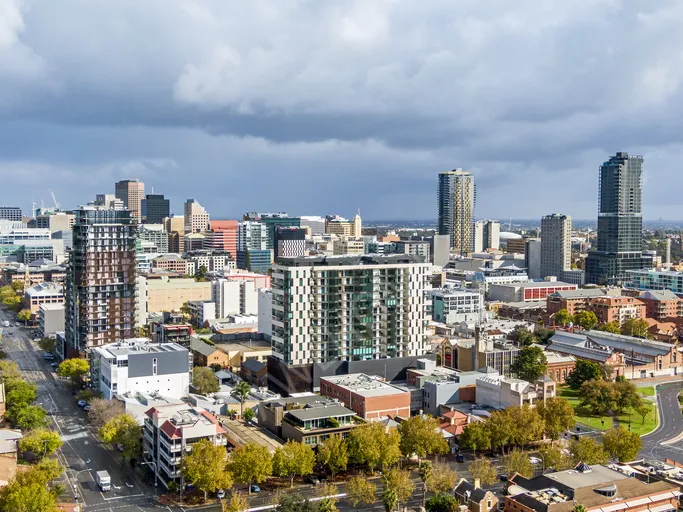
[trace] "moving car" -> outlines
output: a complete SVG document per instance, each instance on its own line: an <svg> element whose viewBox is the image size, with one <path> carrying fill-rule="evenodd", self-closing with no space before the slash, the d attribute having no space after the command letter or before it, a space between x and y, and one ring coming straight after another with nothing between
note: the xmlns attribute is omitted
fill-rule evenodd
<svg viewBox="0 0 683 512"><path fill-rule="evenodd" d="M46 360L54 360L54 356L53 354L49 352L45 352L43 355L43 358Z"/></svg>
<svg viewBox="0 0 683 512"><path fill-rule="evenodd" d="M319 484L319 480L317 476L313 475L310 475L307 479L308 482L314 485L315 485Z"/></svg>
<svg viewBox="0 0 683 512"><path fill-rule="evenodd" d="M87 401L82 399L80 400L78 400L77 405L80 407L84 407L88 405L89 405Z"/></svg>

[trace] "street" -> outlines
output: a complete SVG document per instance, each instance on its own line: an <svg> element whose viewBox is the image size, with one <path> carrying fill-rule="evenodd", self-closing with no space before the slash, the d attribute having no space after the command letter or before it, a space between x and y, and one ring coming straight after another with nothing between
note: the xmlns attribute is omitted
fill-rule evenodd
<svg viewBox="0 0 683 512"><path fill-rule="evenodd" d="M683 434L683 418L678 400L678 394L683 388L683 381L674 383L662 384L656 387L658 407L660 414L660 423L657 429L652 433L642 437L643 446L640 455L647 459L661 459L668 458L683 463L683 438L671 444L664 444Z"/></svg>

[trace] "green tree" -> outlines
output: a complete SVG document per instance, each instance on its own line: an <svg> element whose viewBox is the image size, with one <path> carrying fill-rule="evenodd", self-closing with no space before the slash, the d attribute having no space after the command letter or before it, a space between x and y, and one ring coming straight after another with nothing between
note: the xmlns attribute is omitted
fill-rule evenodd
<svg viewBox="0 0 683 512"><path fill-rule="evenodd" d="M621 333L620 325L618 321L613 321L608 323L603 323L597 326L597 330L610 333L617 334Z"/></svg>
<svg viewBox="0 0 683 512"><path fill-rule="evenodd" d="M22 407L34 403L37 397L37 386L28 382L21 380L10 380L5 385L7 407Z"/></svg>
<svg viewBox="0 0 683 512"><path fill-rule="evenodd" d="M21 375L18 366L14 361L8 360L0 360L0 382L6 383L13 380L21 380Z"/></svg>
<svg viewBox="0 0 683 512"><path fill-rule="evenodd" d="M555 331L541 327L536 327L534 333L540 343L544 344L548 344L549 339L555 334Z"/></svg>
<svg viewBox="0 0 683 512"><path fill-rule="evenodd" d="M518 327L512 332L512 337L516 343L521 346L527 346L532 344L538 342L538 340L532 331L524 327Z"/></svg>
<svg viewBox="0 0 683 512"><path fill-rule="evenodd" d="M429 482L429 489L437 493L448 493L454 488L458 480L458 473L445 463L435 463L433 466L433 470Z"/></svg>
<svg viewBox="0 0 683 512"><path fill-rule="evenodd" d="M590 437L581 435L578 441L572 441L570 444L570 452L574 464L578 464L580 461L590 465L607 463L609 457L602 444Z"/></svg>
<svg viewBox="0 0 683 512"><path fill-rule="evenodd" d="M38 343L41 349L45 352L54 353L56 344L56 340L48 337L44 337L46 338L41 338Z"/></svg>
<svg viewBox="0 0 683 512"><path fill-rule="evenodd" d="M340 471L344 471L347 467L349 458L346 444L342 438L338 436L331 436L322 443L318 445L317 461L331 473L333 478Z"/></svg>
<svg viewBox="0 0 683 512"><path fill-rule="evenodd" d="M498 479L496 468L493 464L490 459L482 457L476 459L469 465L468 469L472 477L480 480L481 484L486 485L492 485L496 483Z"/></svg>
<svg viewBox="0 0 683 512"><path fill-rule="evenodd" d="M224 507L225 511L223 512L245 512L248 510L249 506L248 500L244 494L238 491L233 491L227 506Z"/></svg>
<svg viewBox="0 0 683 512"><path fill-rule="evenodd" d="M64 377L71 379L72 382L77 385L81 385L85 376L90 372L89 364L87 360L78 358L71 358L63 361L59 366L57 370L58 375Z"/></svg>
<svg viewBox="0 0 683 512"><path fill-rule="evenodd" d="M384 468L395 464L399 459L401 454L400 445L400 435L396 430L392 430L387 434L383 425L379 423L367 423L353 429L350 433L347 442L349 458L359 464L365 464L372 470L378 467Z"/></svg>
<svg viewBox="0 0 683 512"><path fill-rule="evenodd" d="M560 325L564 327L573 321L573 316L568 313L567 309L561 309L555 313L553 317L553 320L556 325Z"/></svg>
<svg viewBox="0 0 683 512"><path fill-rule="evenodd" d="M571 405L566 399L559 397L554 397L543 401L539 402L536 407L537 412L543 421L544 427L544 434L549 438L554 441L559 439L563 432L572 429L575 425L574 411Z"/></svg>
<svg viewBox="0 0 683 512"><path fill-rule="evenodd" d="M612 380L612 376L614 372L614 368L611 366L607 364L600 364L600 378L601 378L606 381L610 381Z"/></svg>
<svg viewBox="0 0 683 512"><path fill-rule="evenodd" d="M587 381L601 379L600 367L598 363L581 359L577 359L574 370L567 377L566 381L570 388L576 390L580 389L583 383Z"/></svg>
<svg viewBox="0 0 683 512"><path fill-rule="evenodd" d="M458 440L460 448L473 451L476 457L477 450L486 450L491 448L491 440L489 432L485 424L478 422L474 422L465 426L463 433L459 436Z"/></svg>
<svg viewBox="0 0 683 512"><path fill-rule="evenodd" d="M14 281L10 284L10 288L16 293L14 294L21 294L24 290L24 283L20 281Z"/></svg>
<svg viewBox="0 0 683 512"><path fill-rule="evenodd" d="M22 309L17 315L17 320L18 320L25 323L31 320L32 316L31 310L29 309Z"/></svg>
<svg viewBox="0 0 683 512"><path fill-rule="evenodd" d="M251 493L251 484L264 482L272 473L273 469L272 462L272 457L267 447L259 445L253 442L249 442L233 451L228 466L236 482L249 485L249 493Z"/></svg>
<svg viewBox="0 0 683 512"><path fill-rule="evenodd" d="M516 446L524 446L541 439L544 431L544 424L539 412L528 404L519 406L510 407L506 410L511 423L511 443Z"/></svg>
<svg viewBox="0 0 683 512"><path fill-rule="evenodd" d="M605 432L603 436L603 445L605 450L611 458L623 462L633 461L642 447L642 442L638 434L630 431L621 425Z"/></svg>
<svg viewBox="0 0 683 512"><path fill-rule="evenodd" d="M180 312L186 320L190 318L191 316L191 309L188 303L189 302L185 302L179 309Z"/></svg>
<svg viewBox="0 0 683 512"><path fill-rule="evenodd" d="M398 505L399 500L396 491L390 488L385 488L382 494L382 501L384 505L386 512L392 512Z"/></svg>
<svg viewBox="0 0 683 512"><path fill-rule="evenodd" d="M612 383L615 395L615 404L616 412L620 413L629 408L636 409L643 404L643 400L636 387L631 381L625 380Z"/></svg>
<svg viewBox="0 0 683 512"><path fill-rule="evenodd" d="M134 417L129 414L125 413L118 415L106 422L103 426L98 429L98 434L102 441L109 444L120 445L123 447L122 456L128 459L136 458L139 454L141 449L141 429Z"/></svg>
<svg viewBox="0 0 683 512"><path fill-rule="evenodd" d="M333 484L325 483L317 487L317 493L319 498L318 505L318 512L338 512L336 505L338 500L334 497L338 494L337 486Z"/></svg>
<svg viewBox="0 0 683 512"><path fill-rule="evenodd" d="M457 499L449 494L444 493L440 493L431 497L426 503L425 507L427 512L455 512L458 508L458 503Z"/></svg>
<svg viewBox="0 0 683 512"><path fill-rule="evenodd" d="M428 416L413 416L400 423L397 429L400 435L400 451L406 458L416 454L420 465L422 459L429 455L443 454L448 452L448 444L440 432L438 419Z"/></svg>
<svg viewBox="0 0 683 512"><path fill-rule="evenodd" d="M425 461L420 467L418 472L421 479L423 483L422 504L423 508L425 506L426 496L430 482L433 476L433 467L430 461Z"/></svg>
<svg viewBox="0 0 683 512"><path fill-rule="evenodd" d="M122 402L118 400L107 400L100 398L93 398L90 402L90 409L88 412L88 419L91 426L95 428L99 428L106 424L109 421L125 412L125 410Z"/></svg>
<svg viewBox="0 0 683 512"><path fill-rule="evenodd" d="M583 383L581 387L581 406L590 408L593 414L598 415L603 415L616 406L616 394L612 383L601 380L591 380Z"/></svg>
<svg viewBox="0 0 683 512"><path fill-rule="evenodd" d="M206 395L206 394L218 392L220 387L218 378L210 368L206 367L194 367L192 374L192 385L199 394Z"/></svg>
<svg viewBox="0 0 683 512"><path fill-rule="evenodd" d="M15 295L13 296L8 296L2 300L2 303L7 306L10 307L16 306L20 304L21 300L20 296Z"/></svg>
<svg viewBox="0 0 683 512"><path fill-rule="evenodd" d="M315 454L311 446L290 440L282 447L277 449L273 455L272 467L274 476L290 479L290 487L293 487L294 479L296 475L305 476L312 474L316 459Z"/></svg>
<svg viewBox="0 0 683 512"><path fill-rule="evenodd" d="M590 330L594 328L598 323L597 317L594 312L590 311L578 311L574 316L574 323L579 326L586 330Z"/></svg>
<svg viewBox="0 0 683 512"><path fill-rule="evenodd" d="M413 494L415 487L409 471L393 468L384 473L385 485L385 490L390 490L396 493L398 503L407 502Z"/></svg>
<svg viewBox="0 0 683 512"><path fill-rule="evenodd" d="M318 508L315 503L308 500L298 494L286 494L280 497L278 504L276 508L276 512L318 512Z"/></svg>
<svg viewBox="0 0 683 512"><path fill-rule="evenodd" d="M569 451L553 445L543 445L538 449L543 461L544 469L552 468L557 471L561 471L572 468L573 464Z"/></svg>
<svg viewBox="0 0 683 512"><path fill-rule="evenodd" d="M518 449L513 449L511 452L503 456L502 463L505 470L508 475L519 474L525 478L531 478L533 475L535 470L534 466L530 461L529 456L524 452Z"/></svg>
<svg viewBox="0 0 683 512"><path fill-rule="evenodd" d="M62 470L56 461L50 459L46 459L26 471L18 472L14 479L7 485L0 489L0 509L4 512L56 512L57 490L57 486L49 486L50 482L59 476Z"/></svg>
<svg viewBox="0 0 683 512"><path fill-rule="evenodd" d="M202 281L206 280L207 275L208 271L207 267L205 265L201 265L196 271L194 276L197 281Z"/></svg>
<svg viewBox="0 0 683 512"><path fill-rule="evenodd" d="M48 429L39 428L28 433L19 441L19 449L23 452L30 452L39 457L47 456L52 454L58 450L62 445L61 437L58 433Z"/></svg>
<svg viewBox="0 0 683 512"><path fill-rule="evenodd" d="M499 410L491 412L491 416L485 424L491 443L491 448L503 451L512 441L513 435L513 427L510 415L507 409L503 410Z"/></svg>
<svg viewBox="0 0 683 512"><path fill-rule="evenodd" d="M192 484L199 490L203 492L205 500L208 493L215 492L219 489L224 489L232 487L232 478L230 474L227 470L227 452L223 446L219 445L217 446L207 439L203 439L193 444L191 452L182 458L180 470L183 477L184 481Z"/></svg>
<svg viewBox="0 0 683 512"><path fill-rule="evenodd" d="M644 424L645 419L650 412L652 410L650 406L649 406L644 403L642 403L634 409L637 414L642 417L642 424Z"/></svg>
<svg viewBox="0 0 683 512"><path fill-rule="evenodd" d="M347 481L345 488L347 496L346 497L347 501L355 508L357 508L361 505L370 505L376 501L376 485L365 478L361 476L354 476Z"/></svg>
<svg viewBox="0 0 683 512"><path fill-rule="evenodd" d="M235 386L232 393L240 402L240 417L243 418L244 414L243 413L244 403L247 399L251 391L251 387L248 382L242 380Z"/></svg>
<svg viewBox="0 0 683 512"><path fill-rule="evenodd" d="M23 431L28 431L47 426L49 422L47 418L47 413L45 409L36 405L29 405L27 406L19 406L8 409L6 413L6 417L15 428L19 428Z"/></svg>
<svg viewBox="0 0 683 512"><path fill-rule="evenodd" d="M537 346L528 346L521 349L517 357L510 367L510 371L519 378L531 383L535 383L538 378L546 374L547 366L547 359L541 347Z"/></svg>
<svg viewBox="0 0 683 512"><path fill-rule="evenodd" d="M574 506L573 511L574 512L587 512L587 510L584 505L578 504L578 503Z"/></svg>
<svg viewBox="0 0 683 512"><path fill-rule="evenodd" d="M637 319L633 318L627 320L622 324L621 329L621 334L631 336L642 338L647 338L649 333L648 329L649 327L647 322L643 319Z"/></svg>
<svg viewBox="0 0 683 512"><path fill-rule="evenodd" d="M248 422L252 420L255 416L255 413L253 409L249 408L245 411L244 412L243 417L244 421Z"/></svg>

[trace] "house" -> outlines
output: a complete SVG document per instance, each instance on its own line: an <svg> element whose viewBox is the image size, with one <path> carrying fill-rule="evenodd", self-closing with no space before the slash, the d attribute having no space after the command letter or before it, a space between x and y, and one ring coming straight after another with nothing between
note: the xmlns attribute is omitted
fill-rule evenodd
<svg viewBox="0 0 683 512"><path fill-rule="evenodd" d="M555 382L547 376L541 377L536 383L532 384L524 380L491 375L479 378L476 382L476 399L478 404L500 409L515 406L521 406L527 404L533 407L537 402L556 396Z"/></svg>
<svg viewBox="0 0 683 512"><path fill-rule="evenodd" d="M222 368L226 368L238 373L241 366L245 361L252 359L265 363L268 356L272 354L272 348L270 342L262 339L245 339L243 342L238 339L233 342L221 342L221 335L213 335L210 340L202 339L198 337L193 337L190 343L190 347L195 357L195 364L198 366L210 366L214 364L220 364Z"/></svg>
<svg viewBox="0 0 683 512"><path fill-rule="evenodd" d="M17 472L17 462L18 442L23 436L21 432L17 430L5 429L0 429L0 487L5 485L14 478Z"/></svg>
<svg viewBox="0 0 683 512"><path fill-rule="evenodd" d="M267 367L266 363L253 359L247 359L242 365L240 369L240 375L244 380L257 387L267 387Z"/></svg>
<svg viewBox="0 0 683 512"><path fill-rule="evenodd" d="M480 480L475 478L473 484L464 479L461 479L454 490L454 494L457 499L459 504L467 506L467 510L474 512L488 512L497 509L498 499L494 493L490 491L481 489Z"/></svg>

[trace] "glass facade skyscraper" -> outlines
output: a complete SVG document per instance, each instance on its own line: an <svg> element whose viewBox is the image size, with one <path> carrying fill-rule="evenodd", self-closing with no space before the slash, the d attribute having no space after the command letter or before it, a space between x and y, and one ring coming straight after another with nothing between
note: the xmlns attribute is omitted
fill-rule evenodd
<svg viewBox="0 0 683 512"><path fill-rule="evenodd" d="M642 181L643 157L620 152L600 166L599 177L599 202L597 250L589 253L586 263L586 279L588 283L601 284L620 284L626 281L628 277L625 271L642 269L648 264L642 253Z"/></svg>

